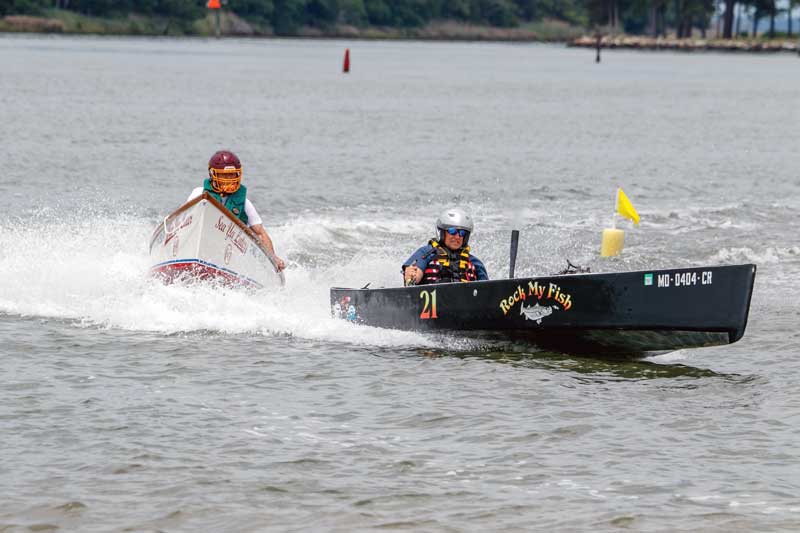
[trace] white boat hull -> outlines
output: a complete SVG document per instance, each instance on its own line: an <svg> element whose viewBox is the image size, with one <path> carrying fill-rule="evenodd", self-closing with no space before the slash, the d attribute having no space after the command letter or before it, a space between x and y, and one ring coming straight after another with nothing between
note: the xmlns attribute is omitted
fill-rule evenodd
<svg viewBox="0 0 800 533"><path fill-rule="evenodd" d="M150 256L152 261L151 274L169 283L178 280L210 280L224 284L254 288L280 287L285 283L283 273L277 271L275 258L263 245L258 237L218 202L204 192L203 195L188 202L167 217L154 231L150 246Z"/></svg>

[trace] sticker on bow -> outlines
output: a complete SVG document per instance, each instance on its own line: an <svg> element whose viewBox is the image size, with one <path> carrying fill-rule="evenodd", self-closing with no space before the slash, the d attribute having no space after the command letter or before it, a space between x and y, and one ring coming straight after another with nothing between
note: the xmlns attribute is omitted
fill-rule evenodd
<svg viewBox="0 0 800 533"><path fill-rule="evenodd" d="M541 284L537 281L531 281L525 286L519 285L513 293L500 301L499 306L504 316L508 315L518 304L520 309L519 315L525 316L525 320L531 320L541 324L543 319L557 310L569 311L573 305L571 294L564 292L560 286L554 283Z"/></svg>

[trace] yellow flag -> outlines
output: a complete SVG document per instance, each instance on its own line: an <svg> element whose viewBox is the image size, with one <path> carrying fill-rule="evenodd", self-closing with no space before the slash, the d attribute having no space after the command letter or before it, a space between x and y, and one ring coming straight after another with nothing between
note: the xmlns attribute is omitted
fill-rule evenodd
<svg viewBox="0 0 800 533"><path fill-rule="evenodd" d="M628 198L622 189L618 187L617 196L617 213L626 218L633 220L634 224L638 225L640 218L637 212Z"/></svg>

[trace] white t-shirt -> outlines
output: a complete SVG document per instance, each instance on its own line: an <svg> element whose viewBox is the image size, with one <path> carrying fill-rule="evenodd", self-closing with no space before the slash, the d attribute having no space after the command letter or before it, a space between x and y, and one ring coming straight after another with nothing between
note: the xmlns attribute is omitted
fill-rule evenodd
<svg viewBox="0 0 800 533"><path fill-rule="evenodd" d="M246 198L245 205L245 213L248 218L247 226L262 225L262 220L251 201ZM202 187L197 187L192 192L185 202L187 202L202 195L204 188ZM222 202L224 206L227 199L227 196L222 196Z"/></svg>

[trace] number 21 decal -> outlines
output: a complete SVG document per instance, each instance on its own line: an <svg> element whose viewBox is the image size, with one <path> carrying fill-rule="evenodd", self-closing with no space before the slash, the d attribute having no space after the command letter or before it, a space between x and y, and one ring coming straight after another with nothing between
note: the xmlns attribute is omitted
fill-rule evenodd
<svg viewBox="0 0 800 533"><path fill-rule="evenodd" d="M424 300L423 304L423 308L420 314L420 319L424 320L429 319L438 319L437 311L436 290L431 291L423 290L420 294L420 298Z"/></svg>

